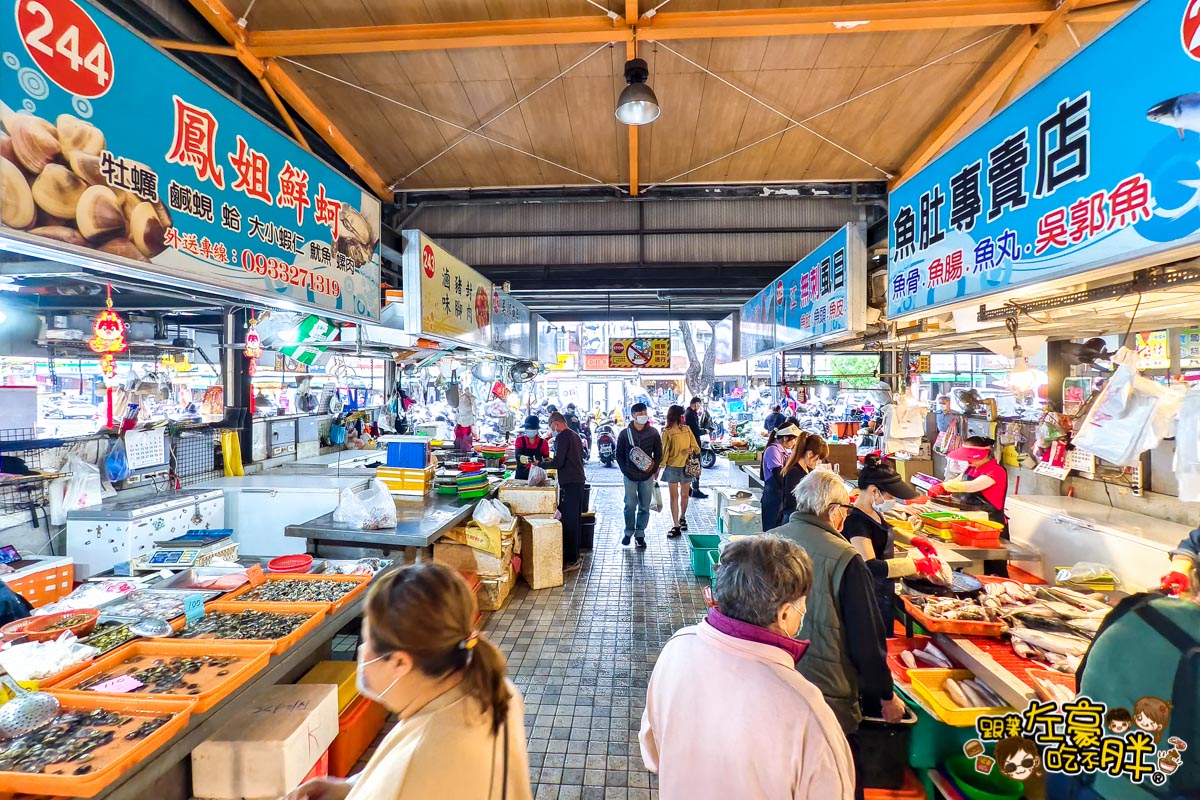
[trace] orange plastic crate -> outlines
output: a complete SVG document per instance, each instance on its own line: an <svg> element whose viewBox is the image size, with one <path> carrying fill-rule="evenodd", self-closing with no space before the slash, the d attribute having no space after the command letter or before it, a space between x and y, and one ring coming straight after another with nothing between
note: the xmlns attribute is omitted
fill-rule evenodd
<svg viewBox="0 0 1200 800"><path fill-rule="evenodd" d="M969 520L961 522L951 522L952 540L957 544L970 547L985 547L998 544L1003 526L997 523Z"/></svg>
<svg viewBox="0 0 1200 800"><path fill-rule="evenodd" d="M329 773L330 752L327 748L307 775L300 781L300 786L311 780L329 777Z"/></svg>
<svg viewBox="0 0 1200 800"><path fill-rule="evenodd" d="M107 746L96 751L91 761L92 771L85 775L61 775L0 772L0 784L6 792L85 798L94 796L123 774L134 764L148 757L185 727L195 704L179 700L137 698L127 699L110 695L83 695L76 693L61 695L52 691L59 698L63 711L88 711L103 709L134 717L128 728L133 731L144 719L170 714L174 717L144 739L128 740L119 734L114 740L118 747Z"/></svg>
<svg viewBox="0 0 1200 800"><path fill-rule="evenodd" d="M926 800L927 794L923 784L912 769L905 769L904 782L900 789L893 790L867 788L863 791L865 800Z"/></svg>
<svg viewBox="0 0 1200 800"><path fill-rule="evenodd" d="M346 606L364 595L373 576L361 575L290 574L282 573L273 573L266 576L267 582L280 581L333 581L361 584L331 604L322 604L328 605L330 614L336 613ZM244 601L239 598L250 593L257 587L247 584L222 598L222 602L251 602L273 606L280 604L268 601Z"/></svg>
<svg viewBox="0 0 1200 800"><path fill-rule="evenodd" d="M227 675L217 685L192 696L184 694L136 692L120 693L115 696L130 698L140 697L150 699L167 698L184 700L194 704L196 713L206 712L265 667L269 660L273 649L270 644L248 643L232 640L136 640L116 649L94 661L83 670L61 677L55 676L51 684L58 695L113 696L87 689L76 689L81 684L102 673L123 674L121 667L124 661L133 656L151 656L164 659L187 656L209 655L217 657L236 656L241 660L229 666Z"/></svg>
<svg viewBox="0 0 1200 800"><path fill-rule="evenodd" d="M291 647L317 627L324 621L328 608L328 604L256 603L244 603L221 601L207 604L205 608L206 615L219 612L232 613L248 610L280 614L309 614L311 618L303 623L293 632L282 638L273 640L221 640L213 638L189 639L184 641L210 642L227 641L273 645L272 654L281 654ZM170 623L177 633L186 627L185 618L179 618ZM158 639L153 641L174 641Z"/></svg>
<svg viewBox="0 0 1200 800"><path fill-rule="evenodd" d="M991 622L933 619L924 614L919 608L913 605L909 597L901 595L901 599L904 605L906 613L925 630L930 633L940 633L999 638L1009 629L1003 623Z"/></svg>
<svg viewBox="0 0 1200 800"><path fill-rule="evenodd" d="M329 774L337 777L347 777L386 723L388 712L384 706L365 697L357 697L339 718L339 732L329 749Z"/></svg>
<svg viewBox="0 0 1200 800"><path fill-rule="evenodd" d="M10 576L4 580L12 590L27 600L33 608L43 607L64 597L72 591L74 583L74 562L65 564L56 564L17 575ZM55 562L62 560L55 558Z"/></svg>

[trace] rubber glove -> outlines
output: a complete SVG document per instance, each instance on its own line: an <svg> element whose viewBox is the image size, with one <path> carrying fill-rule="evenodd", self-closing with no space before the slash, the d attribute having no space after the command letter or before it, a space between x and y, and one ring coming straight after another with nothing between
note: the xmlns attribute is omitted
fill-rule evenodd
<svg viewBox="0 0 1200 800"><path fill-rule="evenodd" d="M933 544L927 538L918 536L912 539L913 549L910 553L917 573L924 576L937 575L942 568L942 563ZM915 557L919 551L922 557Z"/></svg>
<svg viewBox="0 0 1200 800"><path fill-rule="evenodd" d="M521 456L519 460L522 465L526 465L530 463L530 458L527 456Z"/></svg>
<svg viewBox="0 0 1200 800"><path fill-rule="evenodd" d="M1190 586L1190 578L1185 574L1177 571L1173 571L1162 577L1160 584L1160 590L1166 594L1173 596L1177 596L1189 590Z"/></svg>
<svg viewBox="0 0 1200 800"><path fill-rule="evenodd" d="M932 499L949 493L941 482L930 487L927 491L927 496Z"/></svg>

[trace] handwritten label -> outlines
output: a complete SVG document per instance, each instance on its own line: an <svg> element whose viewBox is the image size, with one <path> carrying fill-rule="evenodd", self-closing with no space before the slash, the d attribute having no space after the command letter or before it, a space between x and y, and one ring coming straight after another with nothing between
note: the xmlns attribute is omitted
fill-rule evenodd
<svg viewBox="0 0 1200 800"><path fill-rule="evenodd" d="M256 587L266 582L266 578L261 566L260 564L255 564L246 569L246 573L251 585Z"/></svg>
<svg viewBox="0 0 1200 800"><path fill-rule="evenodd" d="M124 675L89 687L91 691L106 693L127 693L136 691L144 686L142 682L128 675Z"/></svg>
<svg viewBox="0 0 1200 800"><path fill-rule="evenodd" d="M205 612L204 607L203 596L198 594L189 594L184 596L184 614L188 625L195 623L204 617Z"/></svg>

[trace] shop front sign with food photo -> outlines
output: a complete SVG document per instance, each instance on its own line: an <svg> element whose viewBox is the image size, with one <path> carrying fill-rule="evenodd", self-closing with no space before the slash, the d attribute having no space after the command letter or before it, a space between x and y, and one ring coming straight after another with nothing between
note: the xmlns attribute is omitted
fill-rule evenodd
<svg viewBox="0 0 1200 800"><path fill-rule="evenodd" d="M959 144L894 189L889 196L890 247L887 312L889 319L913 318L936 308L964 304L1030 284L1052 282L1143 260L1146 265L1196 254L1200 239L1200 44L1195 3L1147 0Z"/></svg>
<svg viewBox="0 0 1200 800"><path fill-rule="evenodd" d="M379 319L380 201L85 0L15 0L9 17L17 27L0 52L0 123L0 176L3 182L0 236L11 249L42 246L78 257L84 264L223 289L362 319Z"/></svg>

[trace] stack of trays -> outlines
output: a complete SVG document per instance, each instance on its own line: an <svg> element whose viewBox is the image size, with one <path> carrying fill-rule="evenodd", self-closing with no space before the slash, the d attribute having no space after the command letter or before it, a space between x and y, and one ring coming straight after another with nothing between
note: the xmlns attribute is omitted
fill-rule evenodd
<svg viewBox="0 0 1200 800"><path fill-rule="evenodd" d="M457 479L458 496L463 499L475 499L483 497L488 493L489 487L488 480L481 463L475 462L463 463Z"/></svg>

